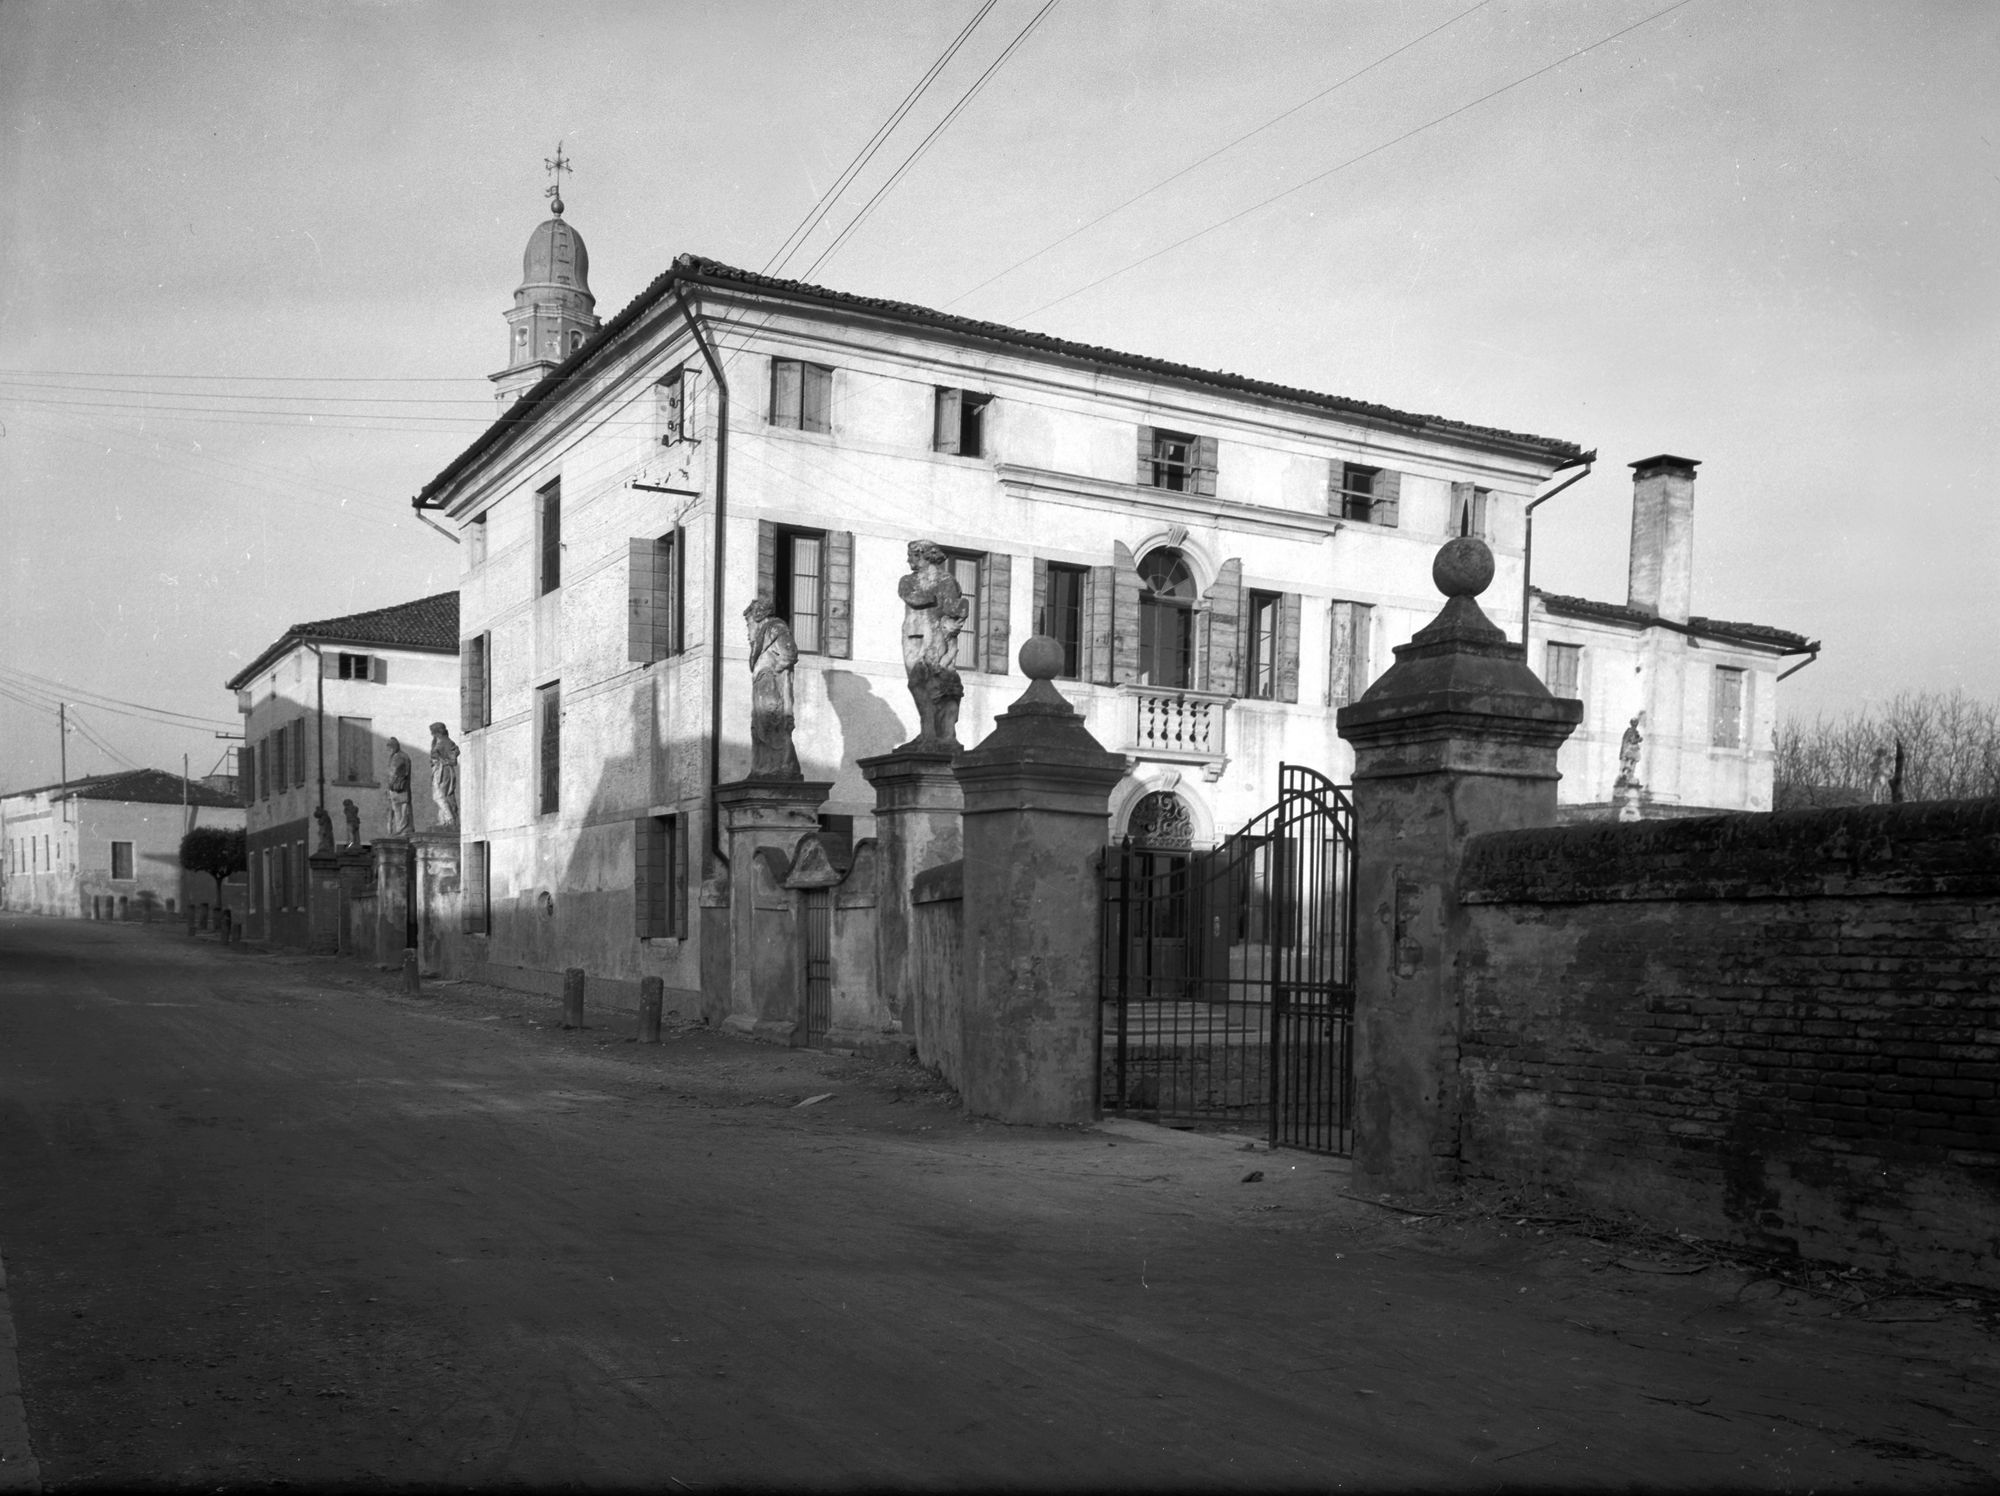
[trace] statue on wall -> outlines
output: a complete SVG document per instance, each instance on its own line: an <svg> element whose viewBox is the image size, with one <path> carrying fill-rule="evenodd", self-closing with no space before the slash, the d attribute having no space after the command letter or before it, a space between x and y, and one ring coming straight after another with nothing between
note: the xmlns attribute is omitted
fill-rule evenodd
<svg viewBox="0 0 2000 1496"><path fill-rule="evenodd" d="M1631 718L1630 723L1622 736L1619 751L1619 772L1614 785L1620 788L1639 788L1638 764L1644 739L1639 727L1645 715L1643 711Z"/></svg>
<svg viewBox="0 0 2000 1496"><path fill-rule="evenodd" d="M793 745L794 716L793 671L799 654L788 623L776 616L772 603L759 594L744 610L749 646L749 667L752 677L751 735L753 779L802 780L803 774Z"/></svg>
<svg viewBox="0 0 2000 1496"><path fill-rule="evenodd" d="M347 836L346 848L350 850L358 850L361 844L359 807L352 798L342 800L343 815Z"/></svg>
<svg viewBox="0 0 2000 1496"><path fill-rule="evenodd" d="M460 749L452 740L443 721L430 724L431 736L429 751L434 798L437 806L439 827L455 827L459 819L459 777L458 764Z"/></svg>
<svg viewBox="0 0 2000 1496"><path fill-rule="evenodd" d="M908 684L919 714L919 735L903 747L923 751L959 751L956 726L964 688L956 666L957 642L971 608L952 572L945 551L933 542L916 540L908 545L909 572L898 581L898 592L906 608L903 632L903 653Z"/></svg>
<svg viewBox="0 0 2000 1496"><path fill-rule="evenodd" d="M388 785L388 805L385 835L389 837L408 837L412 830L411 785L411 760L394 736L388 742L390 773Z"/></svg>
<svg viewBox="0 0 2000 1496"><path fill-rule="evenodd" d="M331 856L336 854L333 829L331 818L323 804L314 808L313 815L317 832L317 842L314 849L314 856Z"/></svg>

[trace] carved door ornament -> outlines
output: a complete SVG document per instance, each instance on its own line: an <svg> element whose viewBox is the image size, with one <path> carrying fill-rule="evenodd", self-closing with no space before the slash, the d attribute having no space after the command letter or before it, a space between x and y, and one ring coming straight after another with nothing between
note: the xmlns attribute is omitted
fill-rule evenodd
<svg viewBox="0 0 2000 1496"><path fill-rule="evenodd" d="M1194 829L1190 814L1184 802L1172 792L1156 792L1144 796L1135 807L1128 823L1128 838L1136 846L1182 849L1192 848Z"/></svg>

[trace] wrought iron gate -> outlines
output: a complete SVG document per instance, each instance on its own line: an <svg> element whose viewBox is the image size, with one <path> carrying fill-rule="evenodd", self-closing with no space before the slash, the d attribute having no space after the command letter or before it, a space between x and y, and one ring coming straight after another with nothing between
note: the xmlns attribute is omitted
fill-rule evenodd
<svg viewBox="0 0 2000 1496"><path fill-rule="evenodd" d="M1279 802L1213 850L1198 853L1127 843L1106 850L1102 928L1101 1108L1180 1120L1261 1124L1274 1144L1345 1155L1352 1140L1353 807L1345 792L1309 767L1281 765Z"/></svg>
<svg viewBox="0 0 2000 1496"><path fill-rule="evenodd" d="M809 1046L825 1046L831 1024L831 888L818 887L802 890L800 900L800 960L802 999L797 1042Z"/></svg>

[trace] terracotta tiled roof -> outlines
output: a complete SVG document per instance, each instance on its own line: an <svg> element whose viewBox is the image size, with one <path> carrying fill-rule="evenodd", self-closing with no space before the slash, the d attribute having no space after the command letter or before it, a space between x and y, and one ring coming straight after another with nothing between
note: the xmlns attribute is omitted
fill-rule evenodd
<svg viewBox="0 0 2000 1496"><path fill-rule="evenodd" d="M1715 640L1760 646L1784 653L1805 653L1817 647L1803 635L1770 626L1692 616L1686 625L1679 625L1633 606L1549 593L1535 587L1532 591L1550 614L1627 624L1638 628L1665 627Z"/></svg>
<svg viewBox="0 0 2000 1496"><path fill-rule="evenodd" d="M459 647L459 594L454 590L403 604L294 625L225 684L235 691L264 668L268 661L296 643L371 645L455 654Z"/></svg>
<svg viewBox="0 0 2000 1496"><path fill-rule="evenodd" d="M479 457L504 443L538 407L648 309L671 295L677 283L688 286L738 287L938 329L981 342L1027 348L1093 364L1134 370L1158 378L1240 392L1385 426L1483 445L1509 447L1566 465L1582 455L1578 443L1476 425L1196 367L954 315L909 303L842 292L745 270L685 253L579 348L505 410L495 422L416 496L415 506L423 508Z"/></svg>
<svg viewBox="0 0 2000 1496"><path fill-rule="evenodd" d="M241 802L234 794L214 789L197 780L185 780L164 770L142 769L114 773L86 776L6 793L6 797L58 791L57 797L138 803L182 804L185 784L185 803L206 807L239 807Z"/></svg>

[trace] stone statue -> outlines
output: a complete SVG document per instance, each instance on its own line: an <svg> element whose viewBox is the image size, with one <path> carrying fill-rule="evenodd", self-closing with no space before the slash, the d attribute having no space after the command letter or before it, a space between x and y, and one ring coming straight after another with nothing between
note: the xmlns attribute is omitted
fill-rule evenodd
<svg viewBox="0 0 2000 1496"><path fill-rule="evenodd" d="M351 850L357 850L361 844L359 808L353 798L343 799L342 805L347 837L346 847Z"/></svg>
<svg viewBox="0 0 2000 1496"><path fill-rule="evenodd" d="M313 856L331 856L336 854L331 817L323 804L314 808L313 815L318 837Z"/></svg>
<svg viewBox="0 0 2000 1496"><path fill-rule="evenodd" d="M744 610L749 647L749 666L752 677L751 729L753 779L802 780L803 775L793 743L794 717L793 674L798 654L789 624L775 615L772 603L760 594Z"/></svg>
<svg viewBox="0 0 2000 1496"><path fill-rule="evenodd" d="M955 663L958 638L971 608L950 569L945 551L933 542L916 540L908 545L909 572L899 580L898 591L906 609L903 631L903 653L908 684L919 714L919 736L902 747L922 751L956 752L961 748L955 731L964 688Z"/></svg>
<svg viewBox="0 0 2000 1496"><path fill-rule="evenodd" d="M390 773L388 788L388 806L385 836L406 838L412 833L411 776L411 760L394 736L388 739Z"/></svg>
<svg viewBox="0 0 2000 1496"><path fill-rule="evenodd" d="M431 737L429 751L434 798L438 808L438 827L452 827L457 825L459 817L459 777L458 764L460 749L450 738L446 725L442 722L430 723Z"/></svg>
<svg viewBox="0 0 2000 1496"><path fill-rule="evenodd" d="M1645 715L1643 711L1632 718L1621 739L1619 751L1619 771L1615 784L1619 788L1637 788L1640 783L1637 772L1639 759L1644 738L1639 729Z"/></svg>

